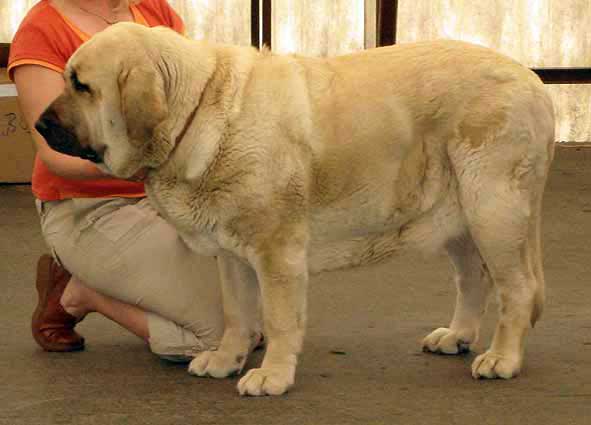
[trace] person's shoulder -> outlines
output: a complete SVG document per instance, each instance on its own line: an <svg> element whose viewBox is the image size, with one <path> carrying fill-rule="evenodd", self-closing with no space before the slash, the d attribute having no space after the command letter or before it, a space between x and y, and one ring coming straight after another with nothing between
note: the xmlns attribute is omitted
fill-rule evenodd
<svg viewBox="0 0 591 425"><path fill-rule="evenodd" d="M167 0L142 0L134 4L139 8L147 9L160 15L165 16L167 15L171 8Z"/></svg>
<svg viewBox="0 0 591 425"><path fill-rule="evenodd" d="M20 64L31 63L41 63L46 64L55 70L63 68L69 57L75 49L75 45L64 36L67 25L56 10L51 6L47 0L42 0L31 8L21 23L11 43L8 65L11 71Z"/></svg>
<svg viewBox="0 0 591 425"><path fill-rule="evenodd" d="M169 4L167 0L143 0L135 4L135 7L137 7L147 20L150 26L156 26L163 25L171 28L180 33L184 33L184 24L182 20L175 11Z"/></svg>
<svg viewBox="0 0 591 425"><path fill-rule="evenodd" d="M56 26L60 21L60 17L56 10L46 1L41 1L31 8L21 23L14 37L13 44L21 37L27 38L34 37L52 37L56 31Z"/></svg>
<svg viewBox="0 0 591 425"><path fill-rule="evenodd" d="M59 15L53 7L46 1L42 1L33 6L28 12L22 21L17 32L20 31L33 29L37 30L49 28L48 24L59 18Z"/></svg>
<svg viewBox="0 0 591 425"><path fill-rule="evenodd" d="M42 0L35 4L27 13L24 19L23 18L23 23L28 22L35 22L39 19L47 16L47 14L52 14L55 10L50 4L47 0Z"/></svg>

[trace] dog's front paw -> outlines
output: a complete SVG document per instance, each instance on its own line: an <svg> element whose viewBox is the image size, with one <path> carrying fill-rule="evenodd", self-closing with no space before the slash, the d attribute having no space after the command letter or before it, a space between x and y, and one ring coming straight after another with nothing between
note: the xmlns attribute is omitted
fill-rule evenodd
<svg viewBox="0 0 591 425"><path fill-rule="evenodd" d="M199 376L207 376L217 378L223 378L231 375L240 373L246 360L246 355L237 355L222 351L205 351L198 354L191 362L187 371L191 374Z"/></svg>
<svg viewBox="0 0 591 425"><path fill-rule="evenodd" d="M285 393L294 384L295 368L291 367L274 367L272 368L267 368L251 369L239 382L237 387L240 395L260 396L267 395L280 395Z"/></svg>
<svg viewBox="0 0 591 425"><path fill-rule="evenodd" d="M475 338L468 332L461 332L449 329L450 328L438 328L423 339L422 343L423 351L441 354L460 354L470 351L470 346L474 341Z"/></svg>
<svg viewBox="0 0 591 425"><path fill-rule="evenodd" d="M472 375L475 379L484 378L492 379L497 378L509 379L518 375L521 367L521 362L519 358L508 357L492 352L489 350L477 357L474 361L472 367Z"/></svg>

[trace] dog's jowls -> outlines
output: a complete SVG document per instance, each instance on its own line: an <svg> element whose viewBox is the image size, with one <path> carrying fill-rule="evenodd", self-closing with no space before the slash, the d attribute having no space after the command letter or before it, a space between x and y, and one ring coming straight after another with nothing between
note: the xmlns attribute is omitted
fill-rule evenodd
<svg viewBox="0 0 591 425"><path fill-rule="evenodd" d="M191 374L224 377L242 370L258 327L261 306L267 349L261 368L250 370L237 384L241 395L282 394L292 386L306 323L306 291L309 273L377 262L406 247L446 251L455 267L458 293L455 312L448 328L438 328L423 339L424 350L451 355L468 349L477 340L489 293L495 287L502 308L491 347L475 359L471 371L475 378L509 378L518 374L522 366L525 334L541 314L544 297L544 279L541 260L540 217L543 190L553 154L554 122L552 105L539 79L524 66L482 47L449 40L375 49L336 58L323 59L275 55L250 48L191 41L163 28L151 29L132 24L118 24L91 39L71 58L65 73L67 90L50 106L37 127L55 149L68 154L87 155L115 176L129 178L147 170L146 190L152 203L195 251L218 256L227 326L218 350L200 353L189 365Z"/></svg>

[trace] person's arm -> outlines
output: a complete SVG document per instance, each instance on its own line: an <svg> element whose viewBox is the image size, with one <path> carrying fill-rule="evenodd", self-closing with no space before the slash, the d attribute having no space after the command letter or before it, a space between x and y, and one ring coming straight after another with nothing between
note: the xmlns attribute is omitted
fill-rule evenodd
<svg viewBox="0 0 591 425"><path fill-rule="evenodd" d="M19 104L29 127L40 158L47 167L54 173L62 177L72 179L91 179L112 178L98 169L92 162L69 156L59 153L51 149L41 134L36 131L34 127L36 121L47 107L64 90L64 82L62 77L59 73L44 67L35 65L22 65L15 68L14 73L14 79L17 88Z"/></svg>

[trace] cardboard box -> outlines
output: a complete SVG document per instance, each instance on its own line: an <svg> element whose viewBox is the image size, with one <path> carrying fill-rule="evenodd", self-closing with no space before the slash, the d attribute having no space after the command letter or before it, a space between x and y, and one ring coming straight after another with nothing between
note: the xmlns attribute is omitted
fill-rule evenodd
<svg viewBox="0 0 591 425"><path fill-rule="evenodd" d="M0 69L0 183L27 183L31 181L31 177L35 153L34 143L23 115L21 112L17 102L17 94L15 85L9 80L5 68Z"/></svg>

